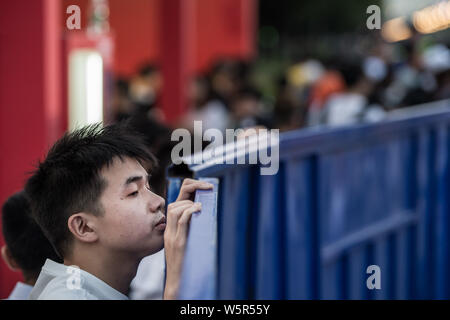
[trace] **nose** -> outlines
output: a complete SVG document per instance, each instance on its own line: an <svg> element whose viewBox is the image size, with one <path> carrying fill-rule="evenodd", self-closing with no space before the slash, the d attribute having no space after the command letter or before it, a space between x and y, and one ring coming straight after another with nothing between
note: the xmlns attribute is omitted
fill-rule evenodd
<svg viewBox="0 0 450 320"><path fill-rule="evenodd" d="M149 203L151 212L157 212L159 211L164 212L165 204L165 199L160 196L150 191Z"/></svg>

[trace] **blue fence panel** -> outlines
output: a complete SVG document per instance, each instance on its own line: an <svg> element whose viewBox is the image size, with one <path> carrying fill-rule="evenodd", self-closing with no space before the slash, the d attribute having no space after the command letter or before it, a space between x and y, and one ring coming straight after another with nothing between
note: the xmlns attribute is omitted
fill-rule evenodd
<svg viewBox="0 0 450 320"><path fill-rule="evenodd" d="M450 241L449 234L449 209L448 205L449 187L449 144L450 140L448 134L448 127L443 125L438 128L436 152L437 156L436 170L435 174L437 179L437 189L436 196L438 200L436 206L435 232L436 238L436 271L435 276L436 288L435 297L439 299L444 299L450 296L449 288L450 281L448 268L449 264Z"/></svg>
<svg viewBox="0 0 450 320"><path fill-rule="evenodd" d="M259 187L259 200L260 206L258 214L257 244L256 249L257 253L256 262L256 284L255 299L283 299L285 291L284 287L285 283L284 278L284 262L285 258L284 251L284 215L285 211L284 170L282 166L278 174L270 176L261 176Z"/></svg>
<svg viewBox="0 0 450 320"><path fill-rule="evenodd" d="M167 205L173 202L177 199L179 192L181 188L182 180L181 178L174 178L170 177L172 178L168 178L167 189L167 200L166 205Z"/></svg>
<svg viewBox="0 0 450 320"><path fill-rule="evenodd" d="M315 196L317 195L316 184L316 158L312 157L306 160L300 159L292 159L285 162L285 188L286 196L285 231L282 232L285 236L286 255L285 266L286 284L286 299L314 299L318 298L318 292L317 288L319 269L318 239L317 226L317 210Z"/></svg>
<svg viewBox="0 0 450 320"><path fill-rule="evenodd" d="M255 282L253 269L255 264L256 255L255 251L250 249L255 241L250 237L256 233L252 230L256 224L252 224L255 213L256 196L258 193L256 189L258 179L253 170L244 170L246 171L234 170L222 178L221 183L222 196L219 209L220 214L219 219L219 282L218 297L225 299L244 299L249 296L254 294L255 286ZM236 194L235 201L229 201L228 196L234 194L238 189L240 194ZM230 259L230 257L236 257L236 259Z"/></svg>
<svg viewBox="0 0 450 320"><path fill-rule="evenodd" d="M218 263L217 286L214 294L207 297L225 299L450 299L450 239L449 198L450 169L450 101L446 100L392 114L389 120L376 124L358 125L342 128L323 128L319 130L300 130L281 134L279 143L280 165L278 173L272 176L261 176L259 165L239 165L213 164L191 165L192 177L215 177L219 179L219 190L217 208L218 230L218 242L215 254ZM381 289L369 290L365 282L370 275L365 272L369 265L378 265L381 270ZM192 259L200 257L201 252L190 251L185 254ZM189 237L197 237L196 233L190 233Z"/></svg>

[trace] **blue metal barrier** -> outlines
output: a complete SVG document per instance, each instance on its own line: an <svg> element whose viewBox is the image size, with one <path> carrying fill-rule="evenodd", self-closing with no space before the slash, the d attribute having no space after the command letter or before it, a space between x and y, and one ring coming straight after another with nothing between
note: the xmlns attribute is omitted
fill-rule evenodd
<svg viewBox="0 0 450 320"><path fill-rule="evenodd" d="M430 104L415 111L411 109L395 115L385 122L333 129L303 130L284 133L280 137L280 167L277 175L261 176L258 165L190 165L194 178L215 177L219 179L217 210L218 223L216 260L218 269L216 279L211 279L216 289L208 294L192 295L189 287L184 287L180 295L191 298L246 299L450 299L450 221L449 217L450 151L450 100ZM378 265L381 271L381 289L368 290L366 268L371 265ZM181 179L172 177L169 183L169 203L175 199L170 197L179 187ZM195 260L205 253L192 247L186 252L186 259ZM196 233L190 233L189 237L197 237Z"/></svg>

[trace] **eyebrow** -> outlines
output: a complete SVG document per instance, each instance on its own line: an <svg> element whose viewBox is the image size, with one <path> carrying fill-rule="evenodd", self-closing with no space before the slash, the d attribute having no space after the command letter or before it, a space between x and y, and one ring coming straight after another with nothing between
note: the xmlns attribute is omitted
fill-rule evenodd
<svg viewBox="0 0 450 320"><path fill-rule="evenodd" d="M132 176L128 178L127 179L124 184L125 187L129 185L130 184L135 183L143 179L145 177L141 176ZM146 176L147 181L145 182L149 181L150 177L150 175L146 175Z"/></svg>

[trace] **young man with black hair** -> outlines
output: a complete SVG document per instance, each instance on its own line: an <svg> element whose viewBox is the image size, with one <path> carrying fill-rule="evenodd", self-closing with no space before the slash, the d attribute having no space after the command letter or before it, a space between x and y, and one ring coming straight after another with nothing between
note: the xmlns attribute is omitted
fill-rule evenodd
<svg viewBox="0 0 450 320"><path fill-rule="evenodd" d="M32 217L28 200L24 192L20 191L11 196L4 204L2 208L2 228L5 244L1 249L1 255L6 264L14 271L21 271L25 282L18 282L8 298L10 300L27 300L30 293L46 260L51 259L60 263L60 259L55 252L52 246Z"/></svg>
<svg viewBox="0 0 450 320"><path fill-rule="evenodd" d="M193 213L201 210L201 204L192 202L196 190L213 188L210 184L190 179L184 180L177 201L168 205L166 217L164 213L165 200L150 190L148 179L155 164L154 156L146 149L140 137L132 133L123 125L113 125L102 128L98 125L91 125L65 135L50 149L47 156L28 181L25 188L30 197L33 215L64 261L62 265L47 259L29 299L126 299L130 283L135 275L141 259L164 248L166 257L166 278L164 298L173 300L177 295L190 218Z"/></svg>

